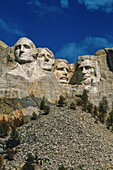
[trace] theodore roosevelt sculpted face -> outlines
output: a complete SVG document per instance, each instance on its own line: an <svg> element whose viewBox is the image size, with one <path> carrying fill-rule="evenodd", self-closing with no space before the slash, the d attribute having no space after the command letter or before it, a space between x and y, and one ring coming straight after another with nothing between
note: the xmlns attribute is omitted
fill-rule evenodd
<svg viewBox="0 0 113 170"><path fill-rule="evenodd" d="M54 74L55 76L60 83L67 84L68 82L68 80L69 76L68 78L69 69L68 62L66 60L58 59L55 61Z"/></svg>

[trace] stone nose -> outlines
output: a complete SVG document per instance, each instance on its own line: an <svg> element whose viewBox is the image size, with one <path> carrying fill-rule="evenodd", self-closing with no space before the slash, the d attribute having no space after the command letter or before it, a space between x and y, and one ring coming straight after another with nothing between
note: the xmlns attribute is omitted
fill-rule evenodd
<svg viewBox="0 0 113 170"><path fill-rule="evenodd" d="M63 70L63 74L66 75L67 75L67 71L65 67Z"/></svg>
<svg viewBox="0 0 113 170"><path fill-rule="evenodd" d="M86 69L84 67L82 73L85 74L86 74Z"/></svg>
<svg viewBox="0 0 113 170"><path fill-rule="evenodd" d="M21 51L23 52L24 50L24 46L22 44L20 50Z"/></svg>

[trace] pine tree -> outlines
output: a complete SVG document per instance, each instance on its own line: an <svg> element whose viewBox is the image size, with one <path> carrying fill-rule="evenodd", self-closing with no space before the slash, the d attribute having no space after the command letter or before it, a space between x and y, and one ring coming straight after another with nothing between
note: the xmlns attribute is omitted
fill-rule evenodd
<svg viewBox="0 0 113 170"><path fill-rule="evenodd" d="M14 129L12 130L10 138L6 141L6 148L8 148L13 149L11 148L15 147L20 144L20 138L17 131L16 132L16 128L12 128Z"/></svg>
<svg viewBox="0 0 113 170"><path fill-rule="evenodd" d="M70 109L71 109L75 110L76 108L75 103L73 101L70 105Z"/></svg>
<svg viewBox="0 0 113 170"><path fill-rule="evenodd" d="M4 137L8 135L9 125L9 124L5 119L3 116L3 120L0 121L0 137Z"/></svg>
<svg viewBox="0 0 113 170"><path fill-rule="evenodd" d="M45 105L44 110L44 115L45 115L49 114L50 110L50 107L47 105Z"/></svg>
<svg viewBox="0 0 113 170"><path fill-rule="evenodd" d="M105 121L107 111L109 107L108 106L108 102L106 97L104 96L100 102L99 105L98 110L99 108L99 113L98 117L101 123L104 123Z"/></svg>
<svg viewBox="0 0 113 170"><path fill-rule="evenodd" d="M65 104L65 100L64 96L61 95L59 98L58 103L57 101L57 106L61 107Z"/></svg>
<svg viewBox="0 0 113 170"><path fill-rule="evenodd" d="M113 109L109 114L108 119L107 117L107 122L106 123L108 128L112 126L113 126Z"/></svg>
<svg viewBox="0 0 113 170"><path fill-rule="evenodd" d="M35 170L34 157L31 153L28 153L26 161L22 169L23 170Z"/></svg>
<svg viewBox="0 0 113 170"><path fill-rule="evenodd" d="M81 98L85 105L86 103L87 105L88 99L88 95L86 90L84 88L83 95L82 93Z"/></svg>
<svg viewBox="0 0 113 170"><path fill-rule="evenodd" d="M44 110L45 104L45 98L44 96L40 104L40 110Z"/></svg>

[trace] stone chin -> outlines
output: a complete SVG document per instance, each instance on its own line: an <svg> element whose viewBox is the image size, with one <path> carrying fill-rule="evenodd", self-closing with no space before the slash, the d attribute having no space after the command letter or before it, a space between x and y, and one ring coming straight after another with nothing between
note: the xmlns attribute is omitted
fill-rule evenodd
<svg viewBox="0 0 113 170"><path fill-rule="evenodd" d="M91 85L92 83L93 78L92 80L90 76L89 78L87 78L82 81L84 85Z"/></svg>
<svg viewBox="0 0 113 170"><path fill-rule="evenodd" d="M60 83L65 84L67 84L68 83L68 79L66 78L61 78L59 79Z"/></svg>
<svg viewBox="0 0 113 170"><path fill-rule="evenodd" d="M52 66L48 64L49 65L46 64L42 64L44 65L40 65L41 68L48 71L51 71L52 67Z"/></svg>
<svg viewBox="0 0 113 170"><path fill-rule="evenodd" d="M34 61L34 58L33 57L29 57L25 56L27 57L23 56L19 56L21 57L16 58L16 60L14 60L21 64L32 62Z"/></svg>

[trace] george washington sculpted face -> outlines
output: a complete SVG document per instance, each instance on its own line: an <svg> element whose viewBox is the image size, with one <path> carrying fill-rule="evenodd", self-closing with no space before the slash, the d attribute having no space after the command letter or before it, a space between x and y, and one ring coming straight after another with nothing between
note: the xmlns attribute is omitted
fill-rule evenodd
<svg viewBox="0 0 113 170"><path fill-rule="evenodd" d="M32 62L34 59L32 55L34 49L36 49L35 45L34 44L30 39L26 38L20 38L16 43L14 46L14 50L15 60L16 61L21 64L29 62Z"/></svg>

